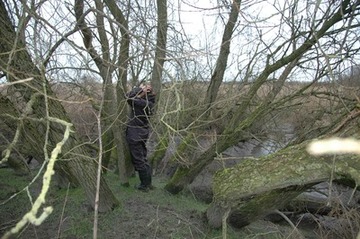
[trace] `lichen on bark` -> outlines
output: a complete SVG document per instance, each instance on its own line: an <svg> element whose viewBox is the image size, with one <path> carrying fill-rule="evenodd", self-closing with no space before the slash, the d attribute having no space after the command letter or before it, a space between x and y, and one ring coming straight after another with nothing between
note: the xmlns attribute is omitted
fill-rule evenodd
<svg viewBox="0 0 360 239"><path fill-rule="evenodd" d="M245 158L238 164L231 168L224 169L217 172L214 177L213 185L214 199L208 213L208 218L211 217L211 211L223 211L215 208L231 208L232 212L236 211L241 225L246 225L274 210L284 208L291 200L310 187L317 183L329 180L334 180L345 179L354 181L355 185L359 185L360 179L360 167L359 156L348 155L315 157L307 153L305 148L308 142L305 142L299 145L288 147L273 154L257 158Z"/></svg>

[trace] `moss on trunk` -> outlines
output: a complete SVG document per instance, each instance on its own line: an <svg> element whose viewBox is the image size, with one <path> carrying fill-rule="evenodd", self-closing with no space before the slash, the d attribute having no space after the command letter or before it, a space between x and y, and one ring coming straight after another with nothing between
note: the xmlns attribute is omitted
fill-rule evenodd
<svg viewBox="0 0 360 239"><path fill-rule="evenodd" d="M164 134L159 140L158 144L157 144L153 154L151 155L149 160L154 170L155 169L156 169L160 162L163 158L166 152L169 145L169 138L167 134Z"/></svg>
<svg viewBox="0 0 360 239"><path fill-rule="evenodd" d="M44 69L40 70L33 62L31 57L26 48L25 44L17 39L17 33L9 17L8 13L4 4L0 2L0 38L3 41L0 45L0 71L6 73L7 81L14 82L23 79L34 78L25 84L16 84L11 87L13 94L8 97L17 96L14 112L15 110L24 111L23 107L30 101L30 99L34 100L31 110L28 110L22 119L18 119L22 125L22 135L24 138L23 142L26 142L32 150L31 155L41 158L44 153L44 144L48 154L54 148L56 144L62 140L64 132L64 126L56 122L51 122L48 116L70 122L64 108L51 89L49 83L45 77ZM94 207L96 194L97 165L91 157L85 145L77 138L76 134L72 133L61 149L62 155L57 160L58 167L62 169L70 181L76 179L84 190L90 204ZM105 212L110 210L119 204L119 203L102 177L101 176L99 211ZM45 137L48 131L48 138Z"/></svg>
<svg viewBox="0 0 360 239"><path fill-rule="evenodd" d="M210 223L215 227L219 227L219 219L214 218L214 212L219 211L229 208L237 214L240 226L244 226L276 209L283 208L291 200L311 186L317 183L331 179L335 180L342 179L346 179L354 181L357 186L360 182L360 157L356 156L346 155L334 157L315 157L308 154L305 149L308 142L302 144L286 148L276 153L259 158L246 158L242 162L231 168L221 170L215 174L213 186L214 196L214 200L208 211L208 218Z"/></svg>

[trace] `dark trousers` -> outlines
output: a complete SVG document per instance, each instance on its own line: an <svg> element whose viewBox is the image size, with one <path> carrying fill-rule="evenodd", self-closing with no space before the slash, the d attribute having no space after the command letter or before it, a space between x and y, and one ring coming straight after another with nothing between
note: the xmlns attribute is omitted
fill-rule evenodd
<svg viewBox="0 0 360 239"><path fill-rule="evenodd" d="M150 165L147 159L147 153L146 142L148 137L148 133L147 129L135 128L128 128L126 134L126 138L128 143L129 149L131 156L132 163L136 171L138 172L141 183L141 185L146 186L150 186L152 181L152 170Z"/></svg>
<svg viewBox="0 0 360 239"><path fill-rule="evenodd" d="M149 170L147 169L151 166L150 165L147 159L147 152L146 143L141 141L137 141L139 142L134 142L128 143L131 156L131 159L134 167L136 171Z"/></svg>

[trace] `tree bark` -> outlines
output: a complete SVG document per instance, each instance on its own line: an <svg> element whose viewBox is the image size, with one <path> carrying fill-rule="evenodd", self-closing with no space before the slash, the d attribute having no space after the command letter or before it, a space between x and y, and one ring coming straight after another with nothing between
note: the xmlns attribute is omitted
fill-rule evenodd
<svg viewBox="0 0 360 239"><path fill-rule="evenodd" d="M330 179L335 180L345 179L354 181L357 186L360 182L360 157L351 155L333 156L321 157L317 158L307 153L306 148L308 141L298 145L289 147L271 155L259 158L246 158L234 167L222 170L215 174L213 184L214 199L207 211L207 215L210 225L214 227L220 227L222 215L226 210L230 209L233 215L236 215L237 222L236 223L238 227L245 226L254 221L267 215L275 210L284 208L290 201L313 185Z"/></svg>
<svg viewBox="0 0 360 239"><path fill-rule="evenodd" d="M230 45L232 36L236 22L237 22L240 10L240 6L241 0L234 0L231 6L231 10L227 24L226 24L221 43L220 52L216 64L214 72L212 74L209 86L207 90L204 102L205 107L205 111L209 113L205 114L208 116L211 112L211 106L216 100L219 89L224 77L225 72L227 67L227 63L230 52Z"/></svg>
<svg viewBox="0 0 360 239"><path fill-rule="evenodd" d="M158 17L157 34L155 56L152 75L151 78L151 83L153 87L158 99L160 98L161 88L161 83L163 68L165 62L166 54L167 29L167 0L157 0L157 13Z"/></svg>
<svg viewBox="0 0 360 239"><path fill-rule="evenodd" d="M4 157L8 157L7 162L8 166L14 170L16 174L22 175L31 174L31 171L25 159L26 156L30 155L28 148L24 147L27 144L22 144L21 143L22 147L17 147L16 137L16 131L20 123L15 122L14 119L15 118L19 118L19 116L15 110L15 108L10 100L2 96L0 88L0 161L2 161L0 164L5 163ZM7 156L6 153L8 149L12 152ZM18 142L22 140L21 138L18 138ZM14 118L11 118L11 114Z"/></svg>
<svg viewBox="0 0 360 239"><path fill-rule="evenodd" d="M21 105L26 103L31 100L34 100L30 111L25 118L21 119L24 126L22 135L30 146L32 153L38 157L37 160L45 159L43 146L46 142L48 153L62 139L64 131L64 127L57 123L50 122L48 116L64 120L70 122L62 105L56 98L51 89L48 82L37 66L33 63L30 54L27 52L25 44L18 37L2 0L0 3L0 37L1 41L0 48L0 70L6 74L8 81L14 82L20 79L34 78L26 84L17 84L12 87L13 93L18 96L18 100L15 105L22 111ZM81 144L75 134L71 134L68 140L62 149L61 157L56 164L58 169L65 173L70 181L74 183L78 183L84 190L90 204L95 205L97 169L96 165L89 155L86 147ZM101 179L99 211L105 212L112 209L119 204L119 203L102 177ZM50 128L47 141L45 137L47 123Z"/></svg>
<svg viewBox="0 0 360 239"><path fill-rule="evenodd" d="M127 121L127 103L124 97L127 90L127 81L128 79L127 74L127 70L129 63L130 40L128 22L121 10L117 6L114 0L105 0L105 2L110 11L120 26L121 37L120 46L120 53L118 59L118 80L116 86L117 111L116 115L117 115L113 130L114 130L115 141L117 152L118 157L117 157L120 181L122 185L127 186L129 185L128 176L134 174L134 169L132 165L131 160L130 154L125 137L125 132L126 126L122 123Z"/></svg>

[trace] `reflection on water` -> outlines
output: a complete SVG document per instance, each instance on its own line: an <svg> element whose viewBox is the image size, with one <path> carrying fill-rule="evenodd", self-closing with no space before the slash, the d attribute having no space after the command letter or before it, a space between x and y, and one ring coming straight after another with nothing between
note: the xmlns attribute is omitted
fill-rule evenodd
<svg viewBox="0 0 360 239"><path fill-rule="evenodd" d="M276 152L277 150L281 149L287 145L290 141L294 139L295 136L294 131L294 127L290 124L283 124L275 129L275 127L272 131L268 136L268 138L264 140L256 139L252 139L245 142L242 142L237 145L230 148L223 152L223 155L227 157L247 157L251 156L254 157L258 157L272 153Z"/></svg>

